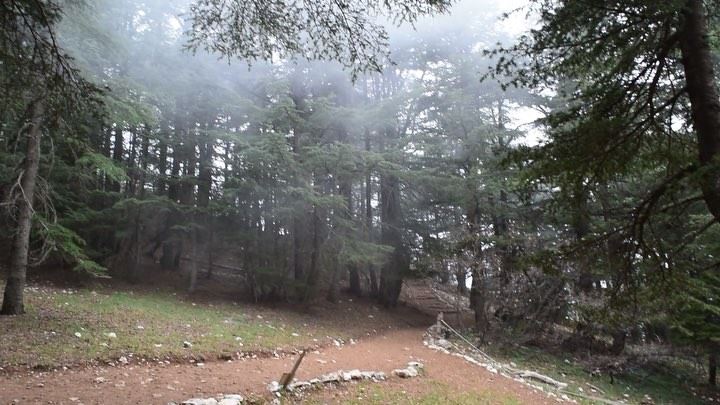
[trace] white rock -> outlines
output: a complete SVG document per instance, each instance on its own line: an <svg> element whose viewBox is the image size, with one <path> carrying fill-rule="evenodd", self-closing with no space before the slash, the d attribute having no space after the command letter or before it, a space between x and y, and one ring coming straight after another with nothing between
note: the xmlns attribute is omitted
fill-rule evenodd
<svg viewBox="0 0 720 405"><path fill-rule="evenodd" d="M226 395L219 401L218 405L239 405L243 403L244 399L244 397L240 395Z"/></svg>
<svg viewBox="0 0 720 405"><path fill-rule="evenodd" d="M342 372L342 380L344 381L348 381L352 380L352 376L351 376L350 372Z"/></svg>
<svg viewBox="0 0 720 405"><path fill-rule="evenodd" d="M193 346L191 342L187 341L184 341L183 343L183 347L186 348L191 348Z"/></svg>
<svg viewBox="0 0 720 405"><path fill-rule="evenodd" d="M111 338L109 339L113 339L117 338L117 334L114 332L108 332L110 333L106 333L106 337Z"/></svg>
<svg viewBox="0 0 720 405"><path fill-rule="evenodd" d="M128 357L122 356L118 359L118 360L119 363L124 364L128 364L129 362L127 358Z"/></svg>
<svg viewBox="0 0 720 405"><path fill-rule="evenodd" d="M203 399L196 398L192 399L189 399L181 403L181 405L218 405L218 401L213 398Z"/></svg>
<svg viewBox="0 0 720 405"><path fill-rule="evenodd" d="M417 376L418 375L418 371L414 368L412 367L408 367L410 368L401 369L397 369L392 371L392 374L397 376L401 378L412 378Z"/></svg>
<svg viewBox="0 0 720 405"><path fill-rule="evenodd" d="M330 373L320 377L320 380L324 383L333 383L338 382L340 381L340 377L338 373Z"/></svg>
<svg viewBox="0 0 720 405"><path fill-rule="evenodd" d="M268 386L268 390L273 393L278 392L280 391L282 387L280 385L277 381L272 381Z"/></svg>
<svg viewBox="0 0 720 405"><path fill-rule="evenodd" d="M351 379L356 380L362 379L363 377L361 371L357 369L355 369L348 372L348 375L349 373Z"/></svg>
<svg viewBox="0 0 720 405"><path fill-rule="evenodd" d="M384 381L386 378L386 374L383 372L374 372L372 378L379 381Z"/></svg>
<svg viewBox="0 0 720 405"><path fill-rule="evenodd" d="M74 334L77 338L81 338L82 336L83 335L79 332L75 332Z"/></svg>
<svg viewBox="0 0 720 405"><path fill-rule="evenodd" d="M309 382L305 381L300 381L292 383L288 387L288 389L292 391L298 390L301 391L311 387L313 385Z"/></svg>
<svg viewBox="0 0 720 405"><path fill-rule="evenodd" d="M452 347L452 343L445 339L438 339L434 344L446 350L451 348Z"/></svg>
<svg viewBox="0 0 720 405"><path fill-rule="evenodd" d="M424 364L416 361L412 361L408 363L408 367L410 367L414 368L418 370L422 370L424 368Z"/></svg>

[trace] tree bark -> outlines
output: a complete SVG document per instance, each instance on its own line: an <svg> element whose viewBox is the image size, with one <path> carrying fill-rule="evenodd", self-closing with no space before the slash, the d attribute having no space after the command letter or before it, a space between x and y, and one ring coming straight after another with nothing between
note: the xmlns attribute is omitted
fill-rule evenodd
<svg viewBox="0 0 720 405"><path fill-rule="evenodd" d="M18 224L13 240L12 253L6 286L4 292L3 304L0 310L0 315L20 315L24 313L24 291L26 280L30 237L32 225L33 206L36 182L39 169L40 155L40 143L42 132L42 118L44 114L44 100L38 100L33 103L31 125L27 134L27 145L26 154L20 181L22 195L18 205Z"/></svg>
<svg viewBox="0 0 720 405"><path fill-rule="evenodd" d="M716 219L720 219L720 170L718 159L720 152L720 95L718 91L713 64L713 56L708 37L708 20L702 0L687 0L683 14L684 21L680 33L680 45L688 95L691 105L692 119L697 138L701 171L701 187L705 203L711 213Z"/></svg>

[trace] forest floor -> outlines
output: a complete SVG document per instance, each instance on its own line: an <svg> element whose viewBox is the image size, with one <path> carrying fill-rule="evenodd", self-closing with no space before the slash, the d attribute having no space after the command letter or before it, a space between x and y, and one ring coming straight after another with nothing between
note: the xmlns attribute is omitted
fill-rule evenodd
<svg viewBox="0 0 720 405"><path fill-rule="evenodd" d="M310 379L329 372L356 369L389 372L414 360L425 363L425 372L418 378L406 380L392 377L387 382L351 384L317 392L296 401L304 403L351 403L376 404L399 403L434 404L534 404L557 403L555 398L466 362L461 359L429 349L422 344L423 332L433 320L409 308L384 311L365 301L345 298L336 304L325 303L307 307L279 306L272 308L204 296L189 297L169 290L108 288L80 289L63 288L46 284L35 284L27 290L27 314L23 317L0 317L0 403L87 404L163 404L195 397L214 397L220 394L241 394L261 402L270 399L266 385L291 369L299 348L311 348L296 376L301 379ZM582 378L590 376L552 357L542 357L540 362L554 362L558 374L578 379L577 386L584 386ZM634 404L643 398L644 387L622 387L631 394L624 398L621 391L613 395ZM692 403L693 397L676 395L670 403ZM521 356L507 354L519 364L532 357L526 353Z"/></svg>

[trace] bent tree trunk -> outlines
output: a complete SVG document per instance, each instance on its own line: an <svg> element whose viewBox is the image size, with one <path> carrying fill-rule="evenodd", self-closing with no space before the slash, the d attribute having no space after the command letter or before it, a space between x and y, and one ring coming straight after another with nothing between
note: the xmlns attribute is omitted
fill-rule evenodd
<svg viewBox="0 0 720 405"><path fill-rule="evenodd" d="M21 194L18 205L18 222L16 232L13 239L12 254L2 307L0 314L5 315L19 315L24 313L24 299L23 295L25 284L29 250L29 243L32 224L33 204L40 157L40 144L42 117L44 113L44 102L40 100L33 103L32 110L32 118L30 127L27 133L27 149L20 180Z"/></svg>
<svg viewBox="0 0 720 405"><path fill-rule="evenodd" d="M701 167L701 186L704 199L711 213L715 218L720 220L720 167L718 160L720 153L720 97L715 79L715 73L713 67L713 57L708 36L708 23L703 0L687 0L683 14L684 21L680 33L680 45L688 95L691 105L692 119L698 141L699 159Z"/></svg>

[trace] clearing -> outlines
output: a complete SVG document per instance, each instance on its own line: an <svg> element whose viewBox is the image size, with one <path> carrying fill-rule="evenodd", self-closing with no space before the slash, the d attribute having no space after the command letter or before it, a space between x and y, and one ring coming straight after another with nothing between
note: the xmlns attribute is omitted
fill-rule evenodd
<svg viewBox="0 0 720 405"><path fill-rule="evenodd" d="M27 289L28 313L23 317L0 317L0 332L4 343L0 348L0 403L59 404L104 404L108 403L161 404L196 397L215 397L221 394L241 394L260 403L270 400L267 384L290 370L300 348L310 349L296 376L306 380L334 371L357 369L390 372L414 360L425 363L425 371L420 377L406 380L393 377L383 383L353 383L314 392L294 401L306 403L530 404L557 403L557 399L457 358L426 348L422 341L424 332L434 319L407 307L384 311L364 300L344 298L337 304L322 303L301 308L289 305L271 308L202 295L191 297L163 289L128 290L117 286L88 289L61 288L46 284L36 284ZM649 392L653 398L667 398L668 403L692 403L696 399L687 392L668 394L667 387L673 384L667 380L644 381L618 375L619 384L611 385L603 379L594 379L576 363L521 347L493 351L501 361L514 361L520 366L534 369L570 383L572 391L590 393L589 385L601 389L608 397L638 404Z"/></svg>

